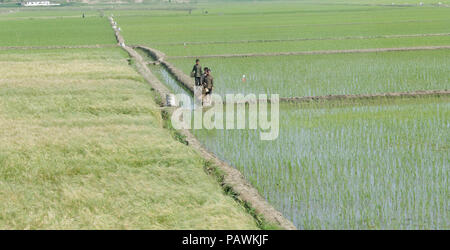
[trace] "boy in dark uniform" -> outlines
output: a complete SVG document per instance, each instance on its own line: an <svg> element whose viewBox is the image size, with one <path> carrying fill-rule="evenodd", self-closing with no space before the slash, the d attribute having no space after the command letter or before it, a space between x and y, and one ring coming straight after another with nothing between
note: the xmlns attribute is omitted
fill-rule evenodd
<svg viewBox="0 0 450 250"><path fill-rule="evenodd" d="M191 74L191 76L195 78L195 86L201 86L202 82L201 77L202 79L202 69L200 63L199 64L200 60L198 59L196 59L196 63L193 68Z"/></svg>
<svg viewBox="0 0 450 250"><path fill-rule="evenodd" d="M203 103L206 105L210 105L211 100L211 96L214 86L214 81L212 75L209 73L211 72L209 68L206 68L205 70L205 74L203 78Z"/></svg>

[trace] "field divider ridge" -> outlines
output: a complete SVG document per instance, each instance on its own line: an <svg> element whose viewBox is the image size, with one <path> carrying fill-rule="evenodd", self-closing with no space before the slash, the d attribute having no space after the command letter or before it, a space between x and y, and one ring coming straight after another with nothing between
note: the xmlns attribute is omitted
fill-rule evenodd
<svg viewBox="0 0 450 250"><path fill-rule="evenodd" d="M133 59L135 60L135 65L137 70L151 86L161 96L161 100L165 100L166 96L171 93L169 89L156 78L153 74L148 68L145 63L145 61L139 53L138 53L132 48L126 45L124 40L119 31L116 27L114 20L110 16L109 20L115 32L115 36L118 43L129 55Z"/></svg>
<svg viewBox="0 0 450 250"><path fill-rule="evenodd" d="M205 160L213 162L224 173L223 180L221 184L223 188L227 187L231 187L233 191L237 193L237 199L248 203L256 212L264 217L264 219L285 229L293 230L297 229L292 222L287 219L261 196L257 190L247 181L240 171L220 159L213 153L203 146L189 130L179 130L185 136L189 146L195 149ZM113 19L109 18L112 26L115 32L116 39L121 47L126 50L131 57L136 60L136 66L139 72L164 99L167 94L172 94L170 90L154 76L148 68L144 59L132 48L125 45L125 41L117 28ZM184 80L190 78L175 67L164 61L164 54L156 50L150 49L156 60L169 69L169 67L175 72ZM168 109L169 113L174 109ZM192 89L193 91L193 82Z"/></svg>
<svg viewBox="0 0 450 250"><path fill-rule="evenodd" d="M166 58L171 59L196 58L221 58L244 57L255 57L278 56L306 55L332 54L339 54L362 53L369 53L386 52L407 51L430 50L450 49L450 45L446 45L442 46L428 46L410 47L388 48L382 48L360 49L334 50L325 50L309 51L287 52L261 53L253 53L231 54L223 54L209 55L187 56L169 56Z"/></svg>

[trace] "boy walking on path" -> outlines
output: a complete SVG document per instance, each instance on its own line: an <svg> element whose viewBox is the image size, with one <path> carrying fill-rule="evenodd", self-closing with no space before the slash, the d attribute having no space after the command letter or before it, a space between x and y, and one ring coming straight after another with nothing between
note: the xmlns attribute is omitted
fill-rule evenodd
<svg viewBox="0 0 450 250"><path fill-rule="evenodd" d="M211 95L214 87L214 83L212 75L209 73L211 72L209 68L205 68L205 74L203 78L203 103L206 107L207 106L211 105Z"/></svg>
<svg viewBox="0 0 450 250"><path fill-rule="evenodd" d="M194 91L194 95L196 98L196 100L201 100L202 96L202 89L203 75L202 70L199 59L196 59L196 62L191 72L191 77L194 77L195 81Z"/></svg>
<svg viewBox="0 0 450 250"><path fill-rule="evenodd" d="M193 68L190 76L195 78L195 86L201 86L202 82L201 77L202 79L202 69L200 64L200 60L198 59L196 59L196 62Z"/></svg>

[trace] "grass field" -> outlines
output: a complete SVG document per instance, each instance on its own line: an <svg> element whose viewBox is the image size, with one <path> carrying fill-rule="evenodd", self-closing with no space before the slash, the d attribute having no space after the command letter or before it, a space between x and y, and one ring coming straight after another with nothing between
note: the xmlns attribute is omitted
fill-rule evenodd
<svg viewBox="0 0 450 250"><path fill-rule="evenodd" d="M419 98L355 100L293 105L283 104L280 111L280 137L274 141L259 141L259 130L193 130L196 136L210 150L242 172L269 202L302 229L449 229L448 196L448 137L446 132L450 117L448 96ZM385 1L342 1L336 2L320 1L316 4L301 2L266 3L216 6L207 6L190 14L181 12L156 16L123 11L117 19L128 43L147 45L160 50L169 56L191 56L192 58L167 58L172 63L189 75L196 56L229 54L406 47L450 45L448 23L449 9L430 2L424 2L424 6L398 6ZM215 78L215 92L223 95L227 93L273 93L285 97L339 94L367 94L424 90L446 90L449 85L449 50L343 54L220 58L201 58L202 66L211 67ZM153 71L176 93L185 92L165 70L152 66Z"/></svg>
<svg viewBox="0 0 450 250"><path fill-rule="evenodd" d="M25 19L20 17L12 18L0 18L0 46L46 46L83 45L97 45L114 44L115 40L109 24L106 18L101 18L97 15L84 18L81 17L82 12L78 11L71 12L78 17L50 18L29 18Z"/></svg>
<svg viewBox="0 0 450 250"><path fill-rule="evenodd" d="M193 130L197 137L210 149L222 158L238 168L267 199L290 219L301 229L448 229L450 225L448 207L449 147L450 101L448 97L419 99L372 100L346 103L284 105L280 106L280 137L274 141L259 141L259 130Z"/></svg>
<svg viewBox="0 0 450 250"><path fill-rule="evenodd" d="M450 50L393 52L376 53L317 55L258 57L214 58L205 58L201 60L202 65L210 67L215 78L216 93L223 95L227 93L261 93L278 94L282 97L305 96L319 96L333 94L371 94L376 93L447 89L450 85L449 79L450 69ZM189 74L195 59L188 58L186 59L171 59L172 63ZM246 75L246 82L242 81L242 75Z"/></svg>
<svg viewBox="0 0 450 250"><path fill-rule="evenodd" d="M230 197L226 196L215 179L204 172L202 158L191 149L172 138L169 131L163 128L163 122L149 86L143 80L127 63L125 53L118 49L0 51L0 123L2 128L0 135L0 229L53 229L112 228L135 229L139 228L156 229L228 229L232 228L255 229L256 225L252 217Z"/></svg>

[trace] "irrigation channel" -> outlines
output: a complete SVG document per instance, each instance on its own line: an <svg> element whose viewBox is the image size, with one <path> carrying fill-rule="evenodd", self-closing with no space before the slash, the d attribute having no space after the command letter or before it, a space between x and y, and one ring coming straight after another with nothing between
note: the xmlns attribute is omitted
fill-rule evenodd
<svg viewBox="0 0 450 250"><path fill-rule="evenodd" d="M280 135L277 140L268 142L259 140L260 129L252 130L203 130L182 131L190 145L198 150L206 159L210 159L225 172L224 185L229 185L239 194L239 198L249 203L268 220L288 229L366 229L375 228L388 229L445 228L448 224L447 209L445 200L447 183L448 157L445 150L447 144L445 136L448 126L449 90L362 95L309 97L288 98L280 106ZM184 94L192 97L193 82L191 78L166 61L164 54L154 49L141 46L132 48L125 45L117 30L119 44L136 60L138 69L155 89L162 89L168 93ZM310 100L361 99L369 101L374 98L381 98L381 102L372 102L339 107L327 106L329 102L324 102L319 107ZM407 97L406 101L397 97ZM420 96L425 98L411 99Z"/></svg>

